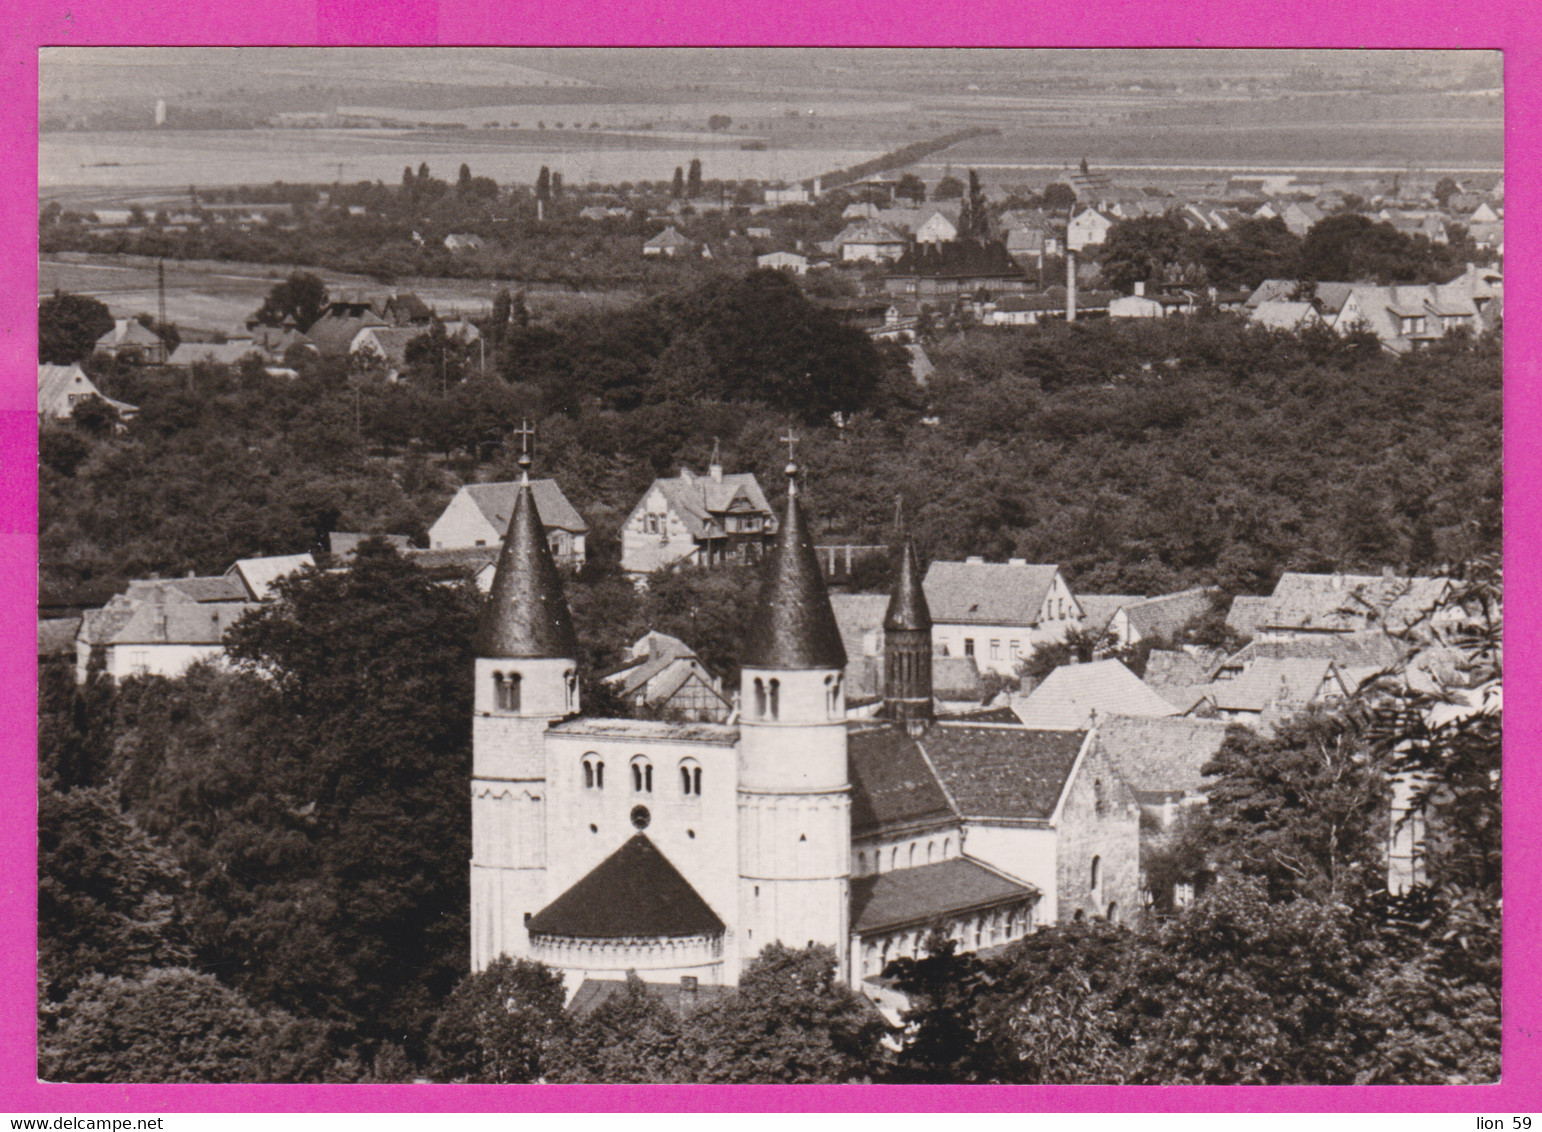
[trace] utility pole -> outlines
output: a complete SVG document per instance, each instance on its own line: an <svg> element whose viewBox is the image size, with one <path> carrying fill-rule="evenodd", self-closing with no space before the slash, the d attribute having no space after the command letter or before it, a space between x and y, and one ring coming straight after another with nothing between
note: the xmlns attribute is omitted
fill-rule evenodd
<svg viewBox="0 0 1542 1132"><path fill-rule="evenodd" d="M158 259L158 320L157 337L160 344L156 349L159 363L165 364L167 357L164 335L166 330L167 322L164 268L164 259Z"/></svg>

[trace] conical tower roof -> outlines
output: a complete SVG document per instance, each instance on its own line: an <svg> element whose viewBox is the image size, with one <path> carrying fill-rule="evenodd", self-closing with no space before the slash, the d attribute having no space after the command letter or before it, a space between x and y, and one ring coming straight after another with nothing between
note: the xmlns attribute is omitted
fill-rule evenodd
<svg viewBox="0 0 1542 1132"><path fill-rule="evenodd" d="M577 644L561 581L533 495L526 466L522 473L519 490L476 641L476 655L486 658L576 658ZM520 461L527 466L528 456Z"/></svg>
<svg viewBox="0 0 1542 1132"><path fill-rule="evenodd" d="M922 578L913 541L901 526L898 533L901 541L898 569L884 621L885 631L924 630L929 631L933 624L922 583Z"/></svg>
<svg viewBox="0 0 1542 1132"><path fill-rule="evenodd" d="M788 463L789 488L784 518L764 572L761 591L742 662L745 667L775 669L820 669L845 667L846 656L819 564L799 500L796 481L796 465Z"/></svg>

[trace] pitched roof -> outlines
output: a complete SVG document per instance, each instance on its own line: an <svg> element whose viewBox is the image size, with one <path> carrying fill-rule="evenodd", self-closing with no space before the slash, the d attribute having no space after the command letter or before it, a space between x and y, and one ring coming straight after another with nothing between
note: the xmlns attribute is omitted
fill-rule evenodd
<svg viewBox="0 0 1542 1132"><path fill-rule="evenodd" d="M844 668L847 657L827 594L822 568L817 558L793 478L790 482L783 523L763 570L760 594L741 658L743 667L770 669L805 669Z"/></svg>
<svg viewBox="0 0 1542 1132"><path fill-rule="evenodd" d="M530 934L586 939L663 938L721 934L725 929L722 920L645 834L640 831L529 921Z"/></svg>
<svg viewBox="0 0 1542 1132"><path fill-rule="evenodd" d="M1291 299L1300 285L1296 279L1266 279L1259 284L1244 303L1245 308L1253 309L1264 303Z"/></svg>
<svg viewBox="0 0 1542 1132"><path fill-rule="evenodd" d="M718 516L734 511L772 516L772 510L752 473L723 474L715 480L711 475L683 474L677 477L655 479L647 494L656 490L662 493L694 539L721 537L726 532Z"/></svg>
<svg viewBox="0 0 1542 1132"><path fill-rule="evenodd" d="M922 585L934 622L1016 625L1030 625L1037 622L1045 599L1058 572L1055 565L1022 565L995 563L933 561Z"/></svg>
<svg viewBox="0 0 1542 1132"><path fill-rule="evenodd" d="M962 818L1047 820L1052 817L1086 735L1086 731L1048 731L1009 726L973 725L937 722L917 740L937 772L938 779Z"/></svg>
<svg viewBox="0 0 1542 1132"><path fill-rule="evenodd" d="M644 243L644 248L687 247L691 246L691 241L671 225Z"/></svg>
<svg viewBox="0 0 1542 1132"><path fill-rule="evenodd" d="M350 344L350 353L361 349L368 343L373 343L381 357L390 365L399 367L406 364L406 351L409 343L428 332L424 328L416 326L368 326L361 329Z"/></svg>
<svg viewBox="0 0 1542 1132"><path fill-rule="evenodd" d="M478 656L486 658L577 658L578 647L563 587L529 483L521 483L475 643Z"/></svg>
<svg viewBox="0 0 1542 1132"><path fill-rule="evenodd" d="M39 619L37 624L38 642L38 657L73 655L75 651L75 643L81 627L82 617L71 617L54 619Z"/></svg>
<svg viewBox="0 0 1542 1132"><path fill-rule="evenodd" d="M263 350L252 340L221 343L181 343L168 357L165 364L172 367L190 367L200 362L209 364L230 365L238 364L248 356L255 355L266 360Z"/></svg>
<svg viewBox="0 0 1542 1132"><path fill-rule="evenodd" d="M1197 719L1180 716L1148 717L1110 715L1099 719L1096 740L1100 749L1111 758L1122 776L1142 802L1154 796L1202 793L1206 784L1200 769L1213 759L1232 725L1222 721Z"/></svg>
<svg viewBox="0 0 1542 1132"><path fill-rule="evenodd" d="M1243 674L1232 679L1215 681L1210 687L1215 704L1220 710L1258 712L1270 705L1285 708L1302 707L1316 700L1333 667L1333 662L1320 658L1266 658L1257 658Z"/></svg>
<svg viewBox="0 0 1542 1132"><path fill-rule="evenodd" d="M1153 649L1148 656L1143 681L1152 688L1184 687L1206 683L1211 679L1212 667L1185 650L1173 649Z"/></svg>
<svg viewBox="0 0 1542 1132"><path fill-rule="evenodd" d="M315 564L313 557L308 553L294 555L271 556L238 560L227 572L227 577L239 577L254 600L264 600L269 597L274 582Z"/></svg>
<svg viewBox="0 0 1542 1132"><path fill-rule="evenodd" d="M1320 320L1316 310L1312 303L1301 301L1270 300L1257 304L1250 312L1249 321L1269 329L1293 330Z"/></svg>
<svg viewBox="0 0 1542 1132"><path fill-rule="evenodd" d="M1326 313L1335 314L1340 311L1354 288L1354 284L1339 282L1318 282L1315 286L1312 299L1319 309Z"/></svg>
<svg viewBox="0 0 1542 1132"><path fill-rule="evenodd" d="M70 410L66 397L71 393L78 395L101 395L79 365L60 365L38 364L38 410L40 414L62 410L66 416Z"/></svg>
<svg viewBox="0 0 1542 1132"><path fill-rule="evenodd" d="M1020 883L968 857L957 857L929 865L852 878L850 893L850 930L862 934L911 925L922 925L960 913L1027 899L1039 894L1037 889Z"/></svg>
<svg viewBox="0 0 1542 1132"><path fill-rule="evenodd" d="M241 578L227 574L217 576L199 576L159 579L138 579L130 581L123 595L126 601L132 602L154 598L158 593L167 593L196 602L238 601L248 600L250 594Z"/></svg>
<svg viewBox="0 0 1542 1132"><path fill-rule="evenodd" d="M864 657L867 653L866 640L869 633L875 633L877 645L881 656L883 623L891 597L881 594L838 594L830 594L830 603L849 661Z"/></svg>
<svg viewBox="0 0 1542 1132"><path fill-rule="evenodd" d="M854 837L892 827L952 819L957 816L920 749L918 741L898 726L869 724L851 726L848 737L848 768L852 787L851 826Z"/></svg>
<svg viewBox="0 0 1542 1132"><path fill-rule="evenodd" d="M1120 609L1145 600L1142 595L1099 595L1077 594L1076 600L1083 613L1083 631L1091 635L1099 636L1106 630L1114 614Z"/></svg>
<svg viewBox="0 0 1542 1132"><path fill-rule="evenodd" d="M136 319L116 319L113 329L102 335L96 342L96 347L115 347L127 345L152 347L161 345L161 338Z"/></svg>
<svg viewBox="0 0 1542 1132"><path fill-rule="evenodd" d="M1409 627L1435 607L1450 585L1449 580L1436 577L1390 577L1383 575L1336 575L1287 572L1281 576L1258 624L1263 627L1347 631L1374 623L1393 631Z"/></svg>
<svg viewBox="0 0 1542 1132"><path fill-rule="evenodd" d="M838 247L847 244L894 244L905 245L906 238L884 224L869 220L864 220L850 224L835 237L833 244Z"/></svg>
<svg viewBox="0 0 1542 1132"><path fill-rule="evenodd" d="M1208 612L1211 606L1214 591L1206 587L1194 587L1187 590L1139 600L1126 607L1125 613L1132 627L1144 638L1158 637L1170 640L1194 619Z"/></svg>
<svg viewBox="0 0 1542 1132"><path fill-rule="evenodd" d="M1247 595L1237 595L1233 600L1225 621L1227 627L1240 636L1251 637L1256 633L1262 619L1268 612L1270 597Z"/></svg>
<svg viewBox="0 0 1542 1132"><path fill-rule="evenodd" d="M588 532L589 526L568 500L554 479L531 479L530 486L544 526L548 529L556 528L576 533ZM489 523L499 532L506 531L512 516L520 485L517 481L469 484L461 488L477 506Z"/></svg>
<svg viewBox="0 0 1542 1132"><path fill-rule="evenodd" d="M117 645L152 644L213 645L220 644L227 629L251 610L261 608L260 604L248 602L167 602L145 601L135 606L128 620L104 643Z"/></svg>
<svg viewBox="0 0 1542 1132"><path fill-rule="evenodd" d="M1260 658L1305 658L1330 660L1342 667L1379 669L1390 667L1409 656L1415 649L1409 642L1379 631L1353 633L1316 635L1281 640L1253 641L1226 658L1221 665L1221 669L1240 669Z"/></svg>
<svg viewBox="0 0 1542 1132"><path fill-rule="evenodd" d="M379 539L399 550L413 549L410 536L395 534L375 534L359 532L340 532L334 531L328 533L328 550L331 555L343 557L351 556L360 544L371 539Z"/></svg>
<svg viewBox="0 0 1542 1132"><path fill-rule="evenodd" d="M1012 705L1026 726L1047 729L1086 729L1092 712L1149 716L1176 715L1176 708L1144 683L1116 658L1087 663L1056 667L1026 698Z"/></svg>
<svg viewBox="0 0 1542 1132"><path fill-rule="evenodd" d="M501 549L496 546L426 549L408 546L402 549L403 555L426 571L475 575L487 567L495 565Z"/></svg>
<svg viewBox="0 0 1542 1132"><path fill-rule="evenodd" d="M974 657L958 657L934 655L932 659L933 692L935 699L952 702L979 702L984 694L984 685Z"/></svg>

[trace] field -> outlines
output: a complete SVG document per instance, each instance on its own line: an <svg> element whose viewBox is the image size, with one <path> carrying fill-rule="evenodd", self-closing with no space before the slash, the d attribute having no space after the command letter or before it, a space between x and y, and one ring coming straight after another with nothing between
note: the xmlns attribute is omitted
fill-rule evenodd
<svg viewBox="0 0 1542 1132"><path fill-rule="evenodd" d="M292 268L195 261L167 261L166 266L167 318L177 325L229 331L241 329L246 318L260 306L269 289ZM129 317L157 310L156 264L142 257L95 257L65 252L39 264L39 295L51 294L55 289L95 297L107 304L116 317ZM486 315L497 286L493 281L405 278L390 289L363 276L306 268L323 277L330 292L359 291L374 295L392 290L416 293L442 314ZM535 315L601 311L631 302L637 297L624 292L588 293L527 288L528 304Z"/></svg>

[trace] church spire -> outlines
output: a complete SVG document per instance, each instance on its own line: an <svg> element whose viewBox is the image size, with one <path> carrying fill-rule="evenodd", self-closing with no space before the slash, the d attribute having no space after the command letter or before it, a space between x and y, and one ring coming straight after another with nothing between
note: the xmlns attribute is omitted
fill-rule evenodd
<svg viewBox="0 0 1542 1132"><path fill-rule="evenodd" d="M915 547L904 526L901 500L896 500L896 538L900 543L895 580L884 620L884 697L881 713L884 718L903 722L913 731L923 728L933 715L932 646L932 620L923 587Z"/></svg>
<svg viewBox="0 0 1542 1132"><path fill-rule="evenodd" d="M784 440L789 444L789 460L785 470L789 482L784 518L763 575L761 592L742 663L745 667L771 669L824 669L845 667L846 656L800 501L797 483L798 467L793 457L794 435L790 429Z"/></svg>
<svg viewBox="0 0 1542 1132"><path fill-rule="evenodd" d="M530 486L528 439L533 433L526 422L520 430L523 449L519 458L521 476L513 512L496 569L489 599L485 606L476 643L477 655L486 658L576 658L577 644L561 581Z"/></svg>

